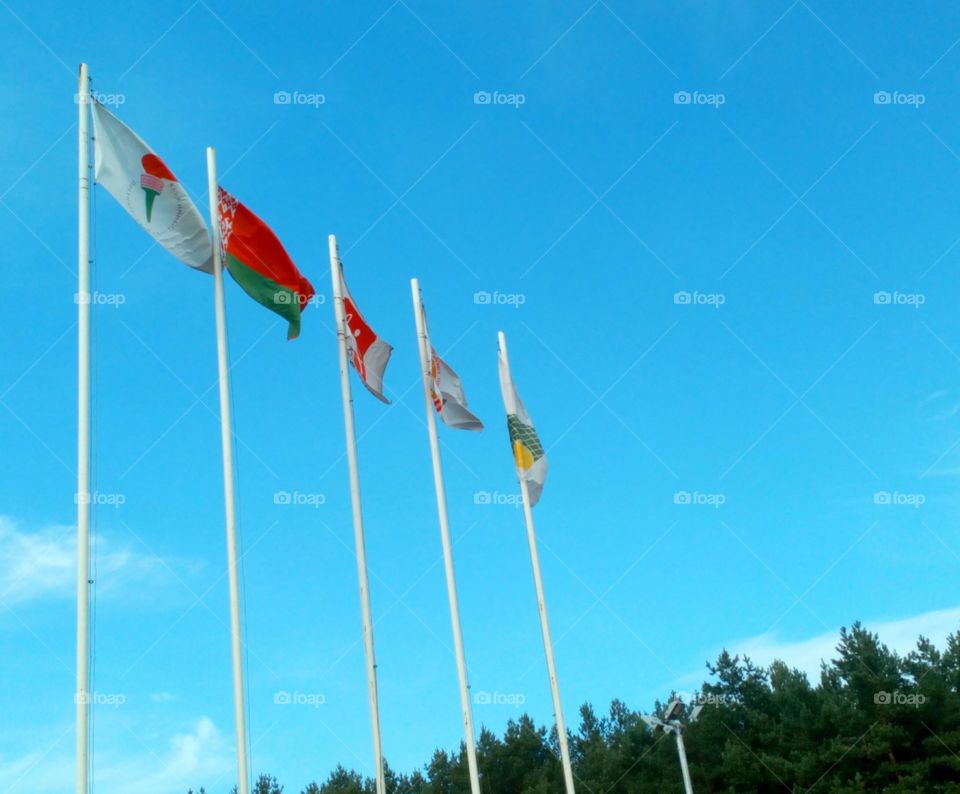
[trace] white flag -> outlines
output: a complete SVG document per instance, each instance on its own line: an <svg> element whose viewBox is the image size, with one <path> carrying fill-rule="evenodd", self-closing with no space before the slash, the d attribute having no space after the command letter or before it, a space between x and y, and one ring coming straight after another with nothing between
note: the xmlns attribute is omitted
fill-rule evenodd
<svg viewBox="0 0 960 794"><path fill-rule="evenodd" d="M428 340L430 355L430 369L432 378L431 389L434 404L443 422L451 428L481 431L484 424L467 408L467 400L459 377L436 352Z"/></svg>
<svg viewBox="0 0 960 794"><path fill-rule="evenodd" d="M94 177L158 243L186 265L209 273L213 271L211 240L202 216L172 172L144 141L115 117L99 102L91 101L94 131Z"/></svg>
<svg viewBox="0 0 960 794"><path fill-rule="evenodd" d="M531 507L538 503L547 473L547 460L544 450L530 418L514 386L504 351L499 349L499 376L502 395L507 416L508 430L518 476L527 483L529 499Z"/></svg>

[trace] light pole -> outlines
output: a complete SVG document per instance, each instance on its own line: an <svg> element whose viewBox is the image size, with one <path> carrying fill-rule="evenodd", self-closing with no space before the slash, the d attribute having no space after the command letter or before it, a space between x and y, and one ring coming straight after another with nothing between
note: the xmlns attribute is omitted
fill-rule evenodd
<svg viewBox="0 0 960 794"><path fill-rule="evenodd" d="M668 706L666 713L663 719L653 716L642 716L643 721L655 730L661 730L675 735L678 753L686 794L694 794L683 738L683 734L687 726L681 720L685 712L684 703L678 699L674 699ZM697 704L689 716L689 722L695 722L704 706Z"/></svg>

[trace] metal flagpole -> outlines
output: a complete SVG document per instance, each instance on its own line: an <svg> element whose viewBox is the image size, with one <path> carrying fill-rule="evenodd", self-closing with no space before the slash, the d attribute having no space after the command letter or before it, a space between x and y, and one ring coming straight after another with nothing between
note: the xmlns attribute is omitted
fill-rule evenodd
<svg viewBox="0 0 960 794"><path fill-rule="evenodd" d="M550 632L533 521L532 511L530 507L527 482L521 478L520 482L528 540L537 595L538 606L546 659L552 694L566 790L567 794L574 794L575 791L567 737L559 692L557 675Z"/></svg>
<svg viewBox="0 0 960 794"><path fill-rule="evenodd" d="M521 477L519 479L536 592L546 660L552 695L558 736L567 794L575 794L573 777L567 737L559 692L558 681L549 626L533 519L527 481ZM498 337L499 343L506 365L507 373L512 384L505 334L499 332Z"/></svg>
<svg viewBox="0 0 960 794"><path fill-rule="evenodd" d="M246 715L242 653L236 520L235 483L230 398L228 358L223 281L223 266L221 252L219 206L215 148L207 147L208 185L213 256L218 369L227 548L233 687L238 769L238 794L248 794L250 781L248 769Z"/></svg>
<svg viewBox="0 0 960 794"><path fill-rule="evenodd" d="M693 788L685 748L683 737L683 728L679 726L676 730L676 740L685 789L686 794L693 794Z"/></svg>
<svg viewBox="0 0 960 794"><path fill-rule="evenodd" d="M337 332L347 458L349 471L355 543L362 615L368 689L376 773L376 794L386 794L380 727L376 664L365 547L353 411L349 377L342 275L335 235L328 236L333 299Z"/></svg>
<svg viewBox="0 0 960 794"><path fill-rule="evenodd" d="M453 559L439 446L431 389L432 376L430 360L429 342L427 338L418 279L412 279L411 284L419 347L421 369L437 504L444 560L448 598L456 656L462 713L472 794L480 794L480 790L472 714L454 572Z"/></svg>
<svg viewBox="0 0 960 794"><path fill-rule="evenodd" d="M77 96L79 144L78 153L78 289L77 297L78 317L78 458L76 503L77 508L77 588L76 686L75 691L76 721L76 794L87 794L89 778L89 587L90 468L91 451L90 430L90 327L91 305L90 282L90 244L89 105L89 80L87 64L80 64Z"/></svg>

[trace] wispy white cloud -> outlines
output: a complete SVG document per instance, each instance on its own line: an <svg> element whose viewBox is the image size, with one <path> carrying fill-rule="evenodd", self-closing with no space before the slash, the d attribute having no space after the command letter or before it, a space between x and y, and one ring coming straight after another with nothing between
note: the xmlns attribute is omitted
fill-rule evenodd
<svg viewBox="0 0 960 794"><path fill-rule="evenodd" d="M46 598L73 597L76 586L76 535L74 526L53 525L37 529L25 528L21 522L10 517L0 515L0 601L11 606L21 603ZM98 533L92 540L95 553L100 595L107 595L122 584L137 581L142 582L145 576L162 574L164 566L162 560L129 548L117 546L110 538Z"/></svg>
<svg viewBox="0 0 960 794"><path fill-rule="evenodd" d="M186 730L176 733L154 747L148 739L139 737L128 725L123 727L125 735L114 737L123 741L109 741L107 749L97 751L94 774L95 790L102 794L129 794L133 789L140 794L170 794L205 785L208 791L228 791L235 779L235 763L232 746L209 717L201 716ZM7 794L59 794L73 789L74 777L72 730L68 730L52 745L19 758L9 759L0 756L0 790Z"/></svg>
<svg viewBox="0 0 960 794"><path fill-rule="evenodd" d="M726 647L730 653L749 656L755 663L767 665L778 659L806 673L813 684L819 681L821 661L828 661L837 656L836 649L840 639L839 626L837 630L798 640L784 640L775 633L769 633L731 642ZM898 653L904 654L914 649L920 635L926 636L941 648L949 634L960 630L960 607L933 611L895 620L864 622L865 627L872 632L878 634L882 643Z"/></svg>
<svg viewBox="0 0 960 794"><path fill-rule="evenodd" d="M176 733L169 740L165 749L152 750L145 741L136 753L119 758L114 754L102 760L96 773L97 789L104 794L128 794L134 781L137 794L168 794L204 785L210 791L228 790L235 781L235 763L232 746L211 719L205 716L198 719L188 731Z"/></svg>
<svg viewBox="0 0 960 794"><path fill-rule="evenodd" d="M920 401L919 405L924 406L937 401L946 396L950 393L947 389L937 389Z"/></svg>
<svg viewBox="0 0 960 794"><path fill-rule="evenodd" d="M74 592L76 579L76 540L74 528L70 526L52 526L30 531L12 518L0 516L0 598L8 605L44 597L69 595ZM113 551L99 538L99 569L108 574L121 569L130 562L130 554L126 551Z"/></svg>
<svg viewBox="0 0 960 794"><path fill-rule="evenodd" d="M935 421L945 421L954 418L960 411L960 402L953 402L931 418Z"/></svg>
<svg viewBox="0 0 960 794"><path fill-rule="evenodd" d="M0 790L8 794L24 794L28 792L36 792L42 794L72 790L74 782L73 729L71 725L66 728L60 727L49 738L47 744L37 747L21 757L11 758L0 755Z"/></svg>
<svg viewBox="0 0 960 794"><path fill-rule="evenodd" d="M932 469L926 472L924 476L931 477L953 477L960 476L960 467L944 467L946 468Z"/></svg>
<svg viewBox="0 0 960 794"><path fill-rule="evenodd" d="M919 402L919 407L924 408L930 405L938 410L930 416L932 421L940 422L949 420L960 414L960 402L955 398L951 398L951 392L946 389L937 389L928 395Z"/></svg>

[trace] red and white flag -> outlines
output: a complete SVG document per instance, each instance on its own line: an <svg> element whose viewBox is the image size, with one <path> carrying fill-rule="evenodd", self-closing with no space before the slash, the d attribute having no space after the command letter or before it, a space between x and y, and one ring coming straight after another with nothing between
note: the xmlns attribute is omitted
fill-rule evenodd
<svg viewBox="0 0 960 794"><path fill-rule="evenodd" d="M436 352L432 345L429 347L430 357L430 369L432 377L431 391L434 405L442 421L451 428L481 431L484 425L468 408L467 400L460 378Z"/></svg>
<svg viewBox="0 0 960 794"><path fill-rule="evenodd" d="M364 384L372 394L385 403L391 402L383 393L383 375L393 349L390 345L378 337L359 312L351 296L341 273L341 279L345 319L347 327L346 343L351 362Z"/></svg>

